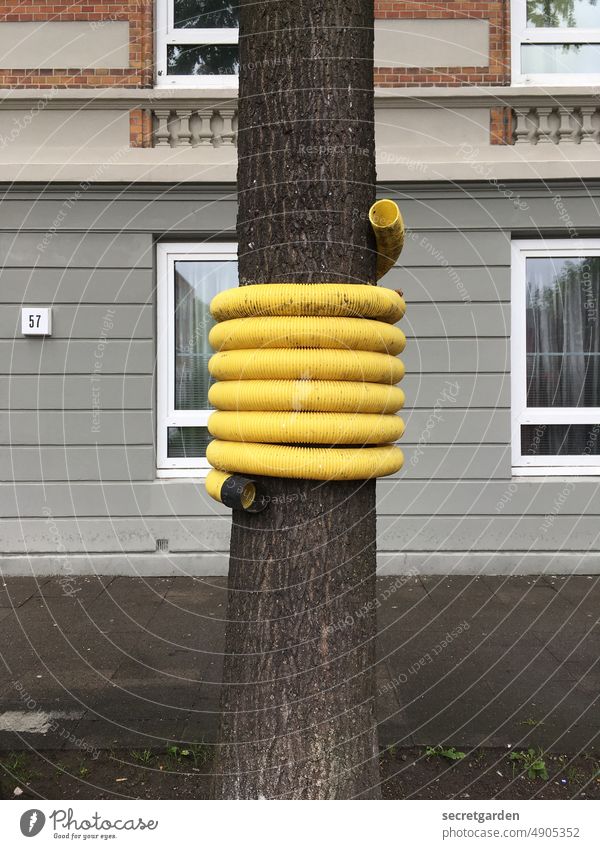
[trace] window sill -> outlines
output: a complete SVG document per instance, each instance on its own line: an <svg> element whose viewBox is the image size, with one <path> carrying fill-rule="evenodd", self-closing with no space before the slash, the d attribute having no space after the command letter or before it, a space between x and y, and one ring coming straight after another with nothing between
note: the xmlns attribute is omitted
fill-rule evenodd
<svg viewBox="0 0 600 849"><path fill-rule="evenodd" d="M187 480L194 479L204 481L211 467L196 467L198 468L187 469L183 468L157 469L156 474L157 479L183 479Z"/></svg>
<svg viewBox="0 0 600 849"><path fill-rule="evenodd" d="M512 468L512 477L545 477L564 478L590 476L600 477L600 467L596 466L533 466L521 467L517 466Z"/></svg>

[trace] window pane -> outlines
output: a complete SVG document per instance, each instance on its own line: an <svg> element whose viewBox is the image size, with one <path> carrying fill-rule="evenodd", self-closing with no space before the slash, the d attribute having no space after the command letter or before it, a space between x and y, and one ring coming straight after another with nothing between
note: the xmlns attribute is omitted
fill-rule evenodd
<svg viewBox="0 0 600 849"><path fill-rule="evenodd" d="M238 45L169 45L167 49L167 74L172 75L236 75L239 71Z"/></svg>
<svg viewBox="0 0 600 849"><path fill-rule="evenodd" d="M527 403L528 407L579 407L600 406L600 324L598 318L598 307L600 295L600 257L574 258L546 257L526 259L527 286L526 303Z"/></svg>
<svg viewBox="0 0 600 849"><path fill-rule="evenodd" d="M527 27L564 28L600 28L600 7L595 0L527 0Z"/></svg>
<svg viewBox="0 0 600 849"><path fill-rule="evenodd" d="M168 447L167 456L170 458L201 458L205 457L206 447L212 439L206 427L168 427Z"/></svg>
<svg viewBox="0 0 600 849"><path fill-rule="evenodd" d="M209 303L218 292L237 286L237 263L233 261L220 261L186 260L175 262L175 289L174 293L175 315L175 389L174 408L181 410L199 410L209 408L207 397L209 382L207 364L212 352L208 342L208 334L214 323L209 311Z"/></svg>
<svg viewBox="0 0 600 849"><path fill-rule="evenodd" d="M522 56L522 72L526 74L541 74L600 73L600 44L525 44L521 46Z"/></svg>
<svg viewBox="0 0 600 849"><path fill-rule="evenodd" d="M587 456L600 454L600 424L589 425L583 424L570 425L566 424L537 424L521 426L521 447L522 455L538 456L549 455L568 455Z"/></svg>
<svg viewBox="0 0 600 849"><path fill-rule="evenodd" d="M238 18L239 0L235 2L228 2L228 0L174 0L174 28L238 28Z"/></svg>

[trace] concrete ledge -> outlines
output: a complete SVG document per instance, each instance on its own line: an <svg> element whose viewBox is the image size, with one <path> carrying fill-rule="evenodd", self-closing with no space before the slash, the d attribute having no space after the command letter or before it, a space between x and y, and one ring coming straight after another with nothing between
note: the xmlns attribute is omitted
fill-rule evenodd
<svg viewBox="0 0 600 849"><path fill-rule="evenodd" d="M419 552L383 553L378 555L378 573L383 576L411 574L418 575L596 575L600 574L600 558L596 552L517 552ZM98 575L136 577L189 576L200 577L228 575L228 555L225 551L211 554L193 552L188 554L139 554L71 555L0 556L0 577L47 576L68 577Z"/></svg>

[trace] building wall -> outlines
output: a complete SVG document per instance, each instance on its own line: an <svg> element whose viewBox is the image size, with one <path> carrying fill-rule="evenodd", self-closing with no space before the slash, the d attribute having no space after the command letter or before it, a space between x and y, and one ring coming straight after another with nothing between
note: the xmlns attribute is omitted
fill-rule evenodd
<svg viewBox="0 0 600 849"><path fill-rule="evenodd" d="M34 0L24 4L0 3L0 54L4 67L0 72L0 88L56 88L127 87L151 86L153 78L153 0L104 0L97 2L50 3Z"/></svg>
<svg viewBox="0 0 600 849"><path fill-rule="evenodd" d="M410 0L375 0L375 85L381 87L486 85L508 85L510 80L510 0L441 0L435 4ZM418 61L421 57L431 58L428 64Z"/></svg>
<svg viewBox="0 0 600 849"><path fill-rule="evenodd" d="M153 84L154 0L106 0L102 2L48 3L34 0L29 4L0 3L0 54L3 58L4 70L0 70L0 87L79 88L112 86L147 87ZM467 85L471 84L500 85L508 83L510 33L509 0L443 0L435 4L405 0L375 0L376 35L375 46L375 82L377 86ZM419 58L432 57L431 63L424 67Z"/></svg>
<svg viewBox="0 0 600 849"><path fill-rule="evenodd" d="M154 441L156 323L155 310L155 246L157 239L202 241L215 235L231 240L236 220L230 186L55 186L38 188L5 186L0 204L1 308L0 313L0 568L4 574L106 572L169 574L182 570L212 575L225 572L229 539L229 512L208 499L199 480L157 480ZM410 228L400 265L386 277L385 284L404 291L409 308L403 323L407 338L405 469L398 477L379 482L379 560L382 571L478 572L599 571L598 558L588 552L595 545L600 507L596 480L580 479L552 522L545 522L565 487L564 480L510 479L509 265L511 236L532 236L532 220L544 235L566 235L553 195L559 192L579 233L593 235L600 184L506 184L500 189L486 183L386 185L386 193L398 200ZM53 336L47 339L22 338L19 323L21 305L53 305ZM158 540L168 540L168 553L156 552Z"/></svg>

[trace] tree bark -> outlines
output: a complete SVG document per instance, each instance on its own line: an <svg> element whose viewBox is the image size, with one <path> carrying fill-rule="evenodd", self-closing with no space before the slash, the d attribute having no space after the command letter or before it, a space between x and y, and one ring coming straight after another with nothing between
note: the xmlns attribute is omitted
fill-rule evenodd
<svg viewBox="0 0 600 849"><path fill-rule="evenodd" d="M271 503L266 511L255 515L233 511L221 729L214 784L216 798L378 799L379 773L375 705L375 579L376 529L374 481L322 482L263 478ZM274 282L375 282L375 254L367 214L375 195L372 0L328 2L321 0L245 0L240 8L239 189L238 237L240 285Z"/></svg>

